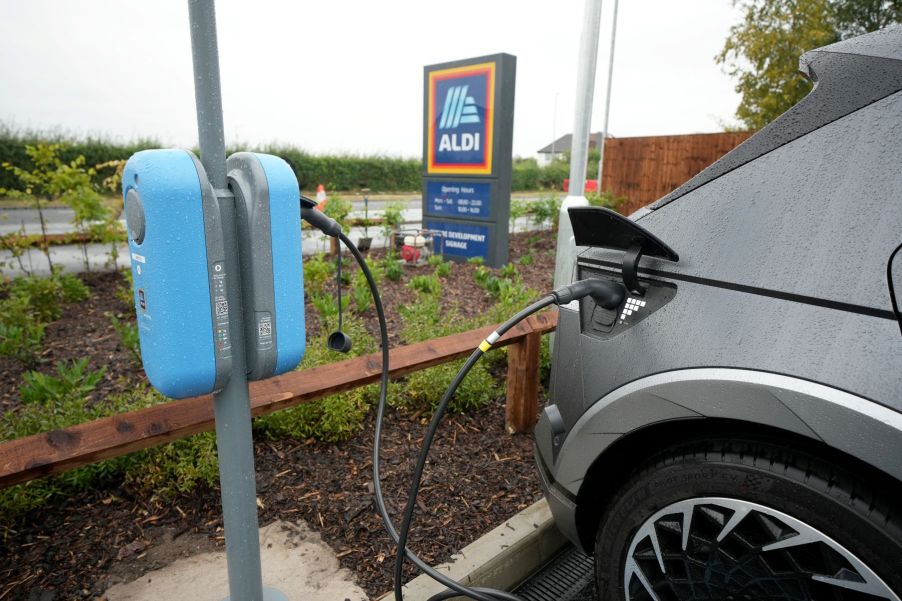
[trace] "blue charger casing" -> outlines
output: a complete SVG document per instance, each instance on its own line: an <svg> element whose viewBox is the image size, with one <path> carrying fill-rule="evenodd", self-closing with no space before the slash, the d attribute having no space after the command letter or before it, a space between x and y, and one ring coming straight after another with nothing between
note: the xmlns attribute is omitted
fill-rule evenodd
<svg viewBox="0 0 902 601"><path fill-rule="evenodd" d="M285 161L273 155L242 152L230 155L227 161L229 184L235 198L244 311L245 343L248 376L249 380L258 380L293 370L303 357L306 345L299 186L295 174Z"/></svg>
<svg viewBox="0 0 902 601"><path fill-rule="evenodd" d="M227 383L231 367L232 352L226 284L227 278L221 219L217 198L201 164L192 153L179 149L140 151L130 158L123 172L123 190L138 328L143 366L151 384L164 395L178 399L218 391Z"/></svg>

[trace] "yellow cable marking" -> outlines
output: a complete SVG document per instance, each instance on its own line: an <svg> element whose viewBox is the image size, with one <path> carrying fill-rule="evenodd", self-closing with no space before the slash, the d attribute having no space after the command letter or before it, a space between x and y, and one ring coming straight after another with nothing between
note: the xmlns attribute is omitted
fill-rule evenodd
<svg viewBox="0 0 902 601"><path fill-rule="evenodd" d="M491 347L491 344L486 340L485 340L479 345L479 349L483 352L487 352Z"/></svg>

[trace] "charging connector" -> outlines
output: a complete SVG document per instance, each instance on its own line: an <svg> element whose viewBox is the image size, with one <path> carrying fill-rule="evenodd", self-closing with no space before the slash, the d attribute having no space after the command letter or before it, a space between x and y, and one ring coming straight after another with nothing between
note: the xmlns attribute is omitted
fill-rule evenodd
<svg viewBox="0 0 902 601"><path fill-rule="evenodd" d="M551 293L557 305L566 305L573 301L589 296L594 300L596 304L606 309L614 309L622 303L626 292L624 286L614 281L591 278L572 283L558 288Z"/></svg>

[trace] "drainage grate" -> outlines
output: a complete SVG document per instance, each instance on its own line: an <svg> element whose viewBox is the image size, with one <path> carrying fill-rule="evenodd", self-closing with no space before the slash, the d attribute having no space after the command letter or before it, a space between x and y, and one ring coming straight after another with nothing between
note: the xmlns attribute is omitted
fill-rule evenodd
<svg viewBox="0 0 902 601"><path fill-rule="evenodd" d="M516 594L526 601L578 601L595 599L593 577L594 563L591 557L587 556L574 548L570 547L543 569L534 575L517 589Z"/></svg>

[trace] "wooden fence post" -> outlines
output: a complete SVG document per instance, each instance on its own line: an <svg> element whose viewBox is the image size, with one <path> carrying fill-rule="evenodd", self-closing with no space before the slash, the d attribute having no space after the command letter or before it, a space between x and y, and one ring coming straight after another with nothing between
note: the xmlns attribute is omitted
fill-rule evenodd
<svg viewBox="0 0 902 601"><path fill-rule="evenodd" d="M506 409L506 429L509 434L531 431L535 424L538 408L539 369L541 342L541 333L533 332L523 337L520 341L508 346L508 363Z"/></svg>

